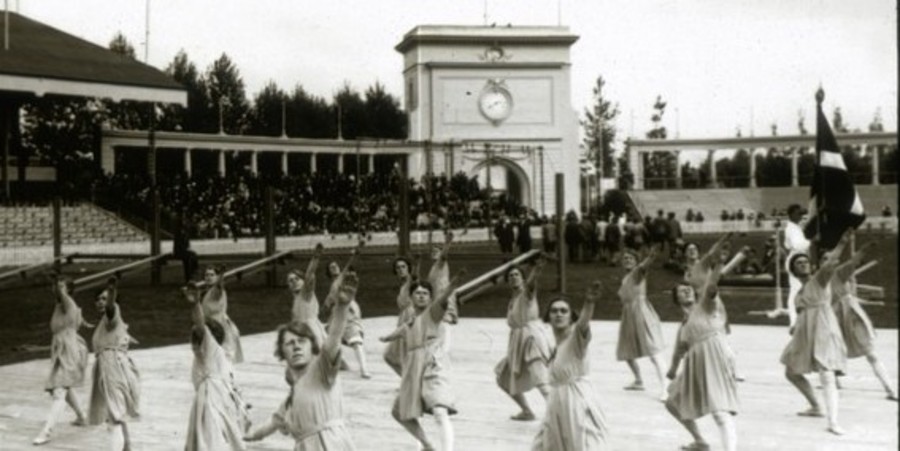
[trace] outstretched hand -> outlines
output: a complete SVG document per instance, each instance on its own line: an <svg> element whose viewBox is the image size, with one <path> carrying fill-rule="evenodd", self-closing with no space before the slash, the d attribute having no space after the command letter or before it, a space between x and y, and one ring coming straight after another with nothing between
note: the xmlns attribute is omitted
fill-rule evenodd
<svg viewBox="0 0 900 451"><path fill-rule="evenodd" d="M586 290L585 302L590 303L596 303L600 299L602 291L602 284L599 280L595 280Z"/></svg>
<svg viewBox="0 0 900 451"><path fill-rule="evenodd" d="M191 288L187 286L181 287L181 291L186 301L191 304L196 304L197 300L196 292Z"/></svg>
<svg viewBox="0 0 900 451"><path fill-rule="evenodd" d="M355 299L358 286L358 277L353 273L349 273L344 276L338 289L337 301L338 305L346 305L350 303Z"/></svg>

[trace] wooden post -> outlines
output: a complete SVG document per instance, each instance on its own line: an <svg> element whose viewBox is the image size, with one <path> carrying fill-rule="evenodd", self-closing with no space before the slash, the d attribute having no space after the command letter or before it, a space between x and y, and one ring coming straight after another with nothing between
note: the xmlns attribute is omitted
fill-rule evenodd
<svg viewBox="0 0 900 451"><path fill-rule="evenodd" d="M62 254L61 221L61 199L58 193L54 195L52 203L52 215L53 219L52 228L53 252L54 262L54 268L58 273L62 267L59 258Z"/></svg>
<svg viewBox="0 0 900 451"><path fill-rule="evenodd" d="M150 237L151 242L150 255L154 257L160 255L161 251L160 234L160 201L159 190L157 184L156 169L157 151L155 143L155 127L156 118L155 103L150 102L150 110L149 131L148 142L149 146L148 159L148 173L150 178L152 202ZM161 269L159 260L153 260L151 264L151 285L158 285L161 280Z"/></svg>
<svg viewBox="0 0 900 451"><path fill-rule="evenodd" d="M557 264L558 290L561 294L566 292L566 273L565 268L568 250L565 244L564 221L565 210L564 173L556 173L555 179L556 199L557 233Z"/></svg>
<svg viewBox="0 0 900 451"><path fill-rule="evenodd" d="M264 223L265 231L265 255L270 256L276 253L275 227L274 224L275 220L274 215L274 201L273 188L270 186L265 186L265 193ZM275 287L277 278L277 269L275 262L271 262L267 274L266 282L268 287Z"/></svg>
<svg viewBox="0 0 900 451"><path fill-rule="evenodd" d="M402 164L399 167L399 191L400 199L398 225L399 254L403 256L408 256L410 252L409 205L409 198L407 174L407 165L408 161L401 160ZM408 156L404 157L408 160Z"/></svg>

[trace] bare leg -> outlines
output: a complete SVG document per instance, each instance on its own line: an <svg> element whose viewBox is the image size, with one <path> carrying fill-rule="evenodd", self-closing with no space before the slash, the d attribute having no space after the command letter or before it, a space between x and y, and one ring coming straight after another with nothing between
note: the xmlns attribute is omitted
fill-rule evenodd
<svg viewBox="0 0 900 451"><path fill-rule="evenodd" d="M454 448L454 429L447 409L443 407L435 407L433 410L433 414L441 431L441 451L452 451Z"/></svg>
<svg viewBox="0 0 900 451"><path fill-rule="evenodd" d="M824 391L826 411L829 425L828 430L837 435L843 435L845 431L838 425L838 413L839 407L838 392L835 380L835 373L832 371L820 371L819 374Z"/></svg>
<svg viewBox="0 0 900 451"><path fill-rule="evenodd" d="M876 376L879 380L887 393L888 399L897 400L897 395L889 383L885 367L877 357L872 350L866 356L867 361L870 363Z"/></svg>
<svg viewBox="0 0 900 451"><path fill-rule="evenodd" d="M798 414L802 416L822 416L821 409L811 385L807 379L801 374L794 374L786 371L785 375L788 380L797 388L810 404L810 409L799 413Z"/></svg>
<svg viewBox="0 0 900 451"><path fill-rule="evenodd" d="M124 442L123 447L123 451L130 451L131 449L131 445L130 436L128 430L127 423L123 421L121 424L123 435Z"/></svg>
<svg viewBox="0 0 900 451"><path fill-rule="evenodd" d="M74 424L80 426L86 425L85 417L75 393L71 388L66 389L66 401L71 408L76 412L77 418Z"/></svg>
<svg viewBox="0 0 900 451"><path fill-rule="evenodd" d="M392 410L392 415L396 421L402 425L411 435L417 439L426 450L434 450L433 445L429 442L424 430L417 419L405 420L401 420L396 404Z"/></svg>
<svg viewBox="0 0 900 451"><path fill-rule="evenodd" d="M723 448L727 451L736 451L737 447L737 434L735 422L731 414L723 411L713 412L713 417L720 431Z"/></svg>
<svg viewBox="0 0 900 451"><path fill-rule="evenodd" d="M694 441L694 444L699 445L698 447L708 446L707 442L703 438L697 425L694 420L683 420L674 407L668 403L665 404L667 410L678 422L682 424L692 437Z"/></svg>
<svg viewBox="0 0 900 451"><path fill-rule="evenodd" d="M524 395L520 393L515 395L510 394L510 396L516 403L520 407L521 411L520 413L510 418L516 420L520 420L527 421L534 420L535 416L528 402Z"/></svg>
<svg viewBox="0 0 900 451"><path fill-rule="evenodd" d="M626 362L633 374L635 378L634 382L630 385L625 387L626 390L643 390L643 384L641 375L639 367L637 364L636 360L632 359L630 360L626 360Z"/></svg>
<svg viewBox="0 0 900 451"><path fill-rule="evenodd" d="M659 359L660 354L657 354L650 357L650 359L655 369L657 377L659 382L660 388L660 392L659 399L664 402L667 398L667 382L663 375L662 368Z"/></svg>
<svg viewBox="0 0 900 451"><path fill-rule="evenodd" d="M536 385L538 386L536 387L546 401L547 400L551 392L549 384L544 383Z"/></svg>
<svg viewBox="0 0 900 451"><path fill-rule="evenodd" d="M125 441L121 423L109 423L107 427L109 435L109 451L121 451L124 449L124 445Z"/></svg>
<svg viewBox="0 0 900 451"><path fill-rule="evenodd" d="M356 356L357 360L359 364L361 376L366 379L371 378L367 368L367 362L364 348L362 343L355 343L352 347Z"/></svg>
<svg viewBox="0 0 900 451"><path fill-rule="evenodd" d="M38 445L46 443L50 440L50 434L59 416L65 408L66 403L65 399L66 395L66 388L56 388L51 391L52 403L44 426L37 436L33 441L33 444Z"/></svg>

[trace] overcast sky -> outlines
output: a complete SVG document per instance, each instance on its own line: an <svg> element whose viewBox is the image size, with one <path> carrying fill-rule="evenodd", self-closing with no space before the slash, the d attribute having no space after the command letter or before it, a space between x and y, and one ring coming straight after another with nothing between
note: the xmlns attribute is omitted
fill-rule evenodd
<svg viewBox="0 0 900 451"><path fill-rule="evenodd" d="M149 63L163 69L182 48L202 72L224 52L238 65L251 97L270 79L288 91L299 82L307 91L329 98L346 81L361 91L378 80L398 98L402 97L401 56L393 48L410 29L419 24L483 25L486 9L488 23L523 25L557 25L558 18L581 38L572 47L572 105L580 114L591 102L591 90L598 74L608 80L606 93L623 111L617 123L621 137L631 134L642 136L650 127L651 108L657 93L670 103L664 121L672 137L731 137L739 126L745 136L768 134L773 121L781 134L796 134L799 111L805 115L807 127L814 131L814 92L820 83L826 91L827 112L839 105L851 127L865 129L879 109L888 130L897 130L897 13L895 0L332 0L151 0ZM8 0L11 9L103 46L120 30L144 58L145 0Z"/></svg>

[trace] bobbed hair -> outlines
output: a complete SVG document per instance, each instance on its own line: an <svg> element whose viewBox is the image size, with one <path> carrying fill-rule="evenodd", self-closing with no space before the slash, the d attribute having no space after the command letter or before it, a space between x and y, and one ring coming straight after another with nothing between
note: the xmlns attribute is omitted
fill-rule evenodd
<svg viewBox="0 0 900 451"><path fill-rule="evenodd" d="M511 265L504 273L504 280L505 282L509 282L509 277L512 271L517 270L521 274L523 278L525 277L525 273L522 267L518 265Z"/></svg>
<svg viewBox="0 0 900 451"><path fill-rule="evenodd" d="M802 253L797 253L791 256L788 261L788 272L796 277L796 275L794 272L794 265L797 259L802 257L807 259L810 263L812 262L808 254L800 252Z"/></svg>
<svg viewBox="0 0 900 451"><path fill-rule="evenodd" d="M225 334L224 328L220 322L211 318L207 318L205 321L205 327L208 328L211 334L218 344L222 344ZM192 331L191 340L193 345L199 345L202 341L204 335L201 329L194 328Z"/></svg>
<svg viewBox="0 0 900 451"><path fill-rule="evenodd" d="M305 281L305 274L298 269L296 268L295 268L290 270L287 274L288 276L292 274L296 276L301 280Z"/></svg>
<svg viewBox="0 0 900 451"><path fill-rule="evenodd" d="M392 271L394 275L397 275L397 263L402 261L402 262L406 263L408 270L408 271L411 275L412 271L412 264L408 257L401 256L396 258L395 258L392 263Z"/></svg>
<svg viewBox="0 0 900 451"><path fill-rule="evenodd" d="M548 303L546 308L542 316L543 321L546 323L550 323L550 310L553 305L558 302L564 302L569 308L570 319L571 323L575 323L579 318L579 313L573 309L570 300L562 296L558 296Z"/></svg>
<svg viewBox="0 0 900 451"><path fill-rule="evenodd" d="M308 322L291 321L278 327L277 334L276 345L274 355L280 360L285 360L285 356L282 348L285 338L286 333L290 332L300 337L304 337L310 340L312 347L312 353L317 356L321 350L321 343L322 339L319 335Z"/></svg>
<svg viewBox="0 0 900 451"><path fill-rule="evenodd" d="M681 307L678 297L678 288L683 286L687 286L693 290L692 286L686 282L680 281L675 284L671 290L672 296L672 300L675 305Z"/></svg>
<svg viewBox="0 0 900 451"><path fill-rule="evenodd" d="M416 289L421 287L427 289L432 296L434 296L434 291L433 287L429 282L425 281L419 281L417 280L410 284L409 291L409 295L412 296Z"/></svg>

